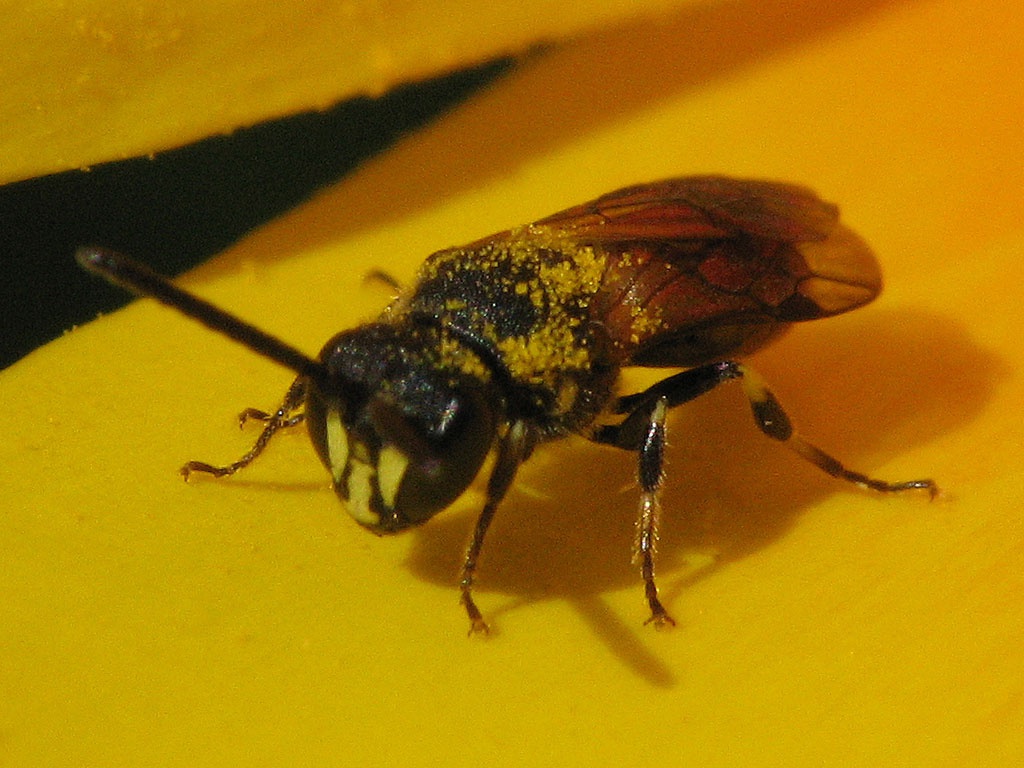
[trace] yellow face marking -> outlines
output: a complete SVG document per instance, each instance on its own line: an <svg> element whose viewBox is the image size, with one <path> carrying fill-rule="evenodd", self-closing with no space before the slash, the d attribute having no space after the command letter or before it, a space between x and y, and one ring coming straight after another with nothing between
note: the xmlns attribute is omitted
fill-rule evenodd
<svg viewBox="0 0 1024 768"><path fill-rule="evenodd" d="M380 516L372 510L370 504L373 493L374 467L353 458L347 484L348 492L346 504L349 514L359 523L369 526L376 526L380 524Z"/></svg>
<svg viewBox="0 0 1024 768"><path fill-rule="evenodd" d="M380 493L383 500L389 509L394 509L396 497L409 462L408 457L398 449L393 446L386 446L380 450L377 465L377 474Z"/></svg>
<svg viewBox="0 0 1024 768"><path fill-rule="evenodd" d="M330 407L326 415L326 427L327 449L331 467L332 475L336 484L341 482L349 459L349 442L347 432L341 420L341 415L337 408Z"/></svg>
<svg viewBox="0 0 1024 768"><path fill-rule="evenodd" d="M737 366L742 372L741 384L745 394L753 404L765 403L773 398L764 380L753 370L744 365Z"/></svg>

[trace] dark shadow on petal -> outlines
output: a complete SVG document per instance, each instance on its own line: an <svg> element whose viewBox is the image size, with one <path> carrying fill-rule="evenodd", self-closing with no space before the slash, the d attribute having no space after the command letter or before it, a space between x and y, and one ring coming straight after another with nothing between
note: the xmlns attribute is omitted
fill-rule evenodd
<svg viewBox="0 0 1024 768"><path fill-rule="evenodd" d="M853 467L871 473L876 465L969 423L985 404L1005 369L996 357L972 343L960 327L948 319L904 311L878 311L802 328L755 361L804 435ZM630 454L572 439L546 445L524 468L495 520L483 554L475 593L486 615L491 592L516 596L516 611L540 600L564 600L574 605L622 663L654 682L674 677L643 649L642 628L646 610L640 578L630 561L637 494L631 486L635 467ZM660 582L669 608L679 620L679 591L784 537L803 510L833 493L861 494L870 505L879 497L833 480L757 431L741 392L727 386L674 412L669 425L668 475L663 499L664 517L658 557ZM476 510L462 502L416 531L408 565L419 578L454 586ZM625 619L599 607L601 593L635 585L637 610ZM709 568L686 568L694 551L719 553ZM905 502L927 509L927 496L911 492ZM930 468L920 466L913 474L928 477ZM503 620L514 620L510 609Z"/></svg>

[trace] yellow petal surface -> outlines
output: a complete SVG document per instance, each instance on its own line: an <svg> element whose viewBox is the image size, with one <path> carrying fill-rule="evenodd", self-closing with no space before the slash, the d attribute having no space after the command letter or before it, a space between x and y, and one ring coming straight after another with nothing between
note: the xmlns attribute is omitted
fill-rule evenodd
<svg viewBox="0 0 1024 768"><path fill-rule="evenodd" d="M473 4L471 8L426 0L342 0L254 2L250 0L154 2L150 0L73 0L31 3L5 8L0 33L0 116L0 183L161 150L293 112L323 108L357 94L379 93L394 85L521 51L538 40L562 38L611 21L680 4L680 0L589 0L585 3L549 3L538 0Z"/></svg>
<svg viewBox="0 0 1024 768"><path fill-rule="evenodd" d="M889 479L936 478L944 494L879 498L833 481L755 432L739 391L727 387L673 414L660 562L662 594L680 626L660 633L647 626L639 578L629 562L636 497L631 456L569 439L532 458L499 514L484 552L477 599L497 631L468 640L454 579L481 497L478 486L421 530L378 540L347 519L303 434L281 437L257 464L231 480L182 482L176 470L186 458L225 462L243 453L254 436L234 429L233 414L245 406L274 407L290 374L147 300L78 330L0 374L0 398L8 408L0 454L3 597L0 609L0 751L5 765L1018 765L1024 757L1024 401L1021 282L1024 276L1023 16L1009 2L921 2L738 4L614 28L542 57L182 281L188 287L313 353L333 332L374 316L388 296L362 275L380 267L407 281L425 253L535 218L626 183L707 171L790 179L817 187L878 250L888 283L879 301L847 316L802 326L753 360L807 436L855 467Z"/></svg>

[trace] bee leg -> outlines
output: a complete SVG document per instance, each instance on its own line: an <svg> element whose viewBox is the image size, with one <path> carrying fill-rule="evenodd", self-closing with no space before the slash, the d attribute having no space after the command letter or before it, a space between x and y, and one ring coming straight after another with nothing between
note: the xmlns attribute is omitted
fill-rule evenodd
<svg viewBox="0 0 1024 768"><path fill-rule="evenodd" d="M363 280L364 284L378 283L394 292L396 295L401 292L402 288L400 281L387 271L380 269L372 269L365 274Z"/></svg>
<svg viewBox="0 0 1024 768"><path fill-rule="evenodd" d="M795 432L788 417L775 397L755 371L736 361L722 361L690 369L666 378L641 392L619 398L614 412L627 415L619 424L601 426L591 437L595 441L639 452L639 479L642 492L634 558L640 563L647 599L653 615L647 621L659 625L675 624L659 601L654 576L653 556L657 538L660 490L663 480L662 464L665 441L665 414L668 409L692 400L725 382L739 379L750 404L758 428L769 437L782 443L831 476L880 492L899 492L918 489L925 490L933 499L939 490L934 481L927 479L893 482L882 481L848 469L838 460L806 441Z"/></svg>
<svg viewBox="0 0 1024 768"><path fill-rule="evenodd" d="M594 436L595 440L633 450L637 449L648 409L657 398L664 397L671 408L693 399L727 381L739 379L750 404L757 427L769 437L782 443L829 475L875 491L884 492L899 492L918 489L927 491L933 499L938 493L938 486L930 479L890 482L876 479L846 468L841 462L805 440L796 432L783 408L758 374L748 366L735 361L721 361L685 371L658 382L642 392L620 398L615 412L628 414L620 424L602 427Z"/></svg>
<svg viewBox="0 0 1024 768"><path fill-rule="evenodd" d="M669 408L691 400L738 376L731 368L713 364L685 371L665 379L642 392L620 398L616 403L615 412L628 415L620 424L603 426L592 436L593 440L638 452L638 478L641 489L641 495L634 550L634 563L639 564L651 615L645 623L653 623L656 627L674 626L675 622L660 601L655 579L654 562L660 512L660 494L664 478L663 463L666 434L665 419Z"/></svg>
<svg viewBox="0 0 1024 768"><path fill-rule="evenodd" d="M935 498L939 491L937 484L931 478L897 482L883 481L846 468L840 461L803 439L794 429L788 417L774 395L755 371L740 363L728 363L738 372L745 393L750 403L756 424L762 432L771 438L780 442L829 475L868 489L880 492L891 493L918 489L927 491L930 498Z"/></svg>
<svg viewBox="0 0 1024 768"><path fill-rule="evenodd" d="M265 426L251 449L237 461L224 466L216 466L197 461L189 461L179 471L187 481L192 472L202 472L218 477L231 475L245 467L261 454L270 440L279 429L296 425L303 420L304 414L292 415L294 411L302 405L306 396L306 389L304 376L294 381L287 392L281 405L273 415L254 409L246 409L239 417L240 427L250 418L266 422Z"/></svg>
<svg viewBox="0 0 1024 768"><path fill-rule="evenodd" d="M242 428L250 420L265 422L269 422L277 418L277 411L273 414L254 408L247 408L238 415L239 428ZM286 419L279 423L279 428L286 428L295 426L304 420L304 414L300 414Z"/></svg>
<svg viewBox="0 0 1024 768"><path fill-rule="evenodd" d="M711 364L687 370L661 380L642 392L620 397L613 408L615 413L627 415L619 424L601 426L591 437L594 441L633 451L639 451L648 432L651 415L658 400L664 399L666 408L672 408L694 399L710 391L723 382L738 378L742 375L736 368L738 364L729 362Z"/></svg>
<svg viewBox="0 0 1024 768"><path fill-rule="evenodd" d="M520 465L528 456L536 439L523 422L518 421L513 423L498 445L496 461L488 481L485 504L476 523L471 541L467 548L460 578L461 603L465 608L470 621L469 634L485 634L490 630L472 596L472 589L478 561L484 539L498 506L509 489Z"/></svg>
<svg viewBox="0 0 1024 768"><path fill-rule="evenodd" d="M658 526L660 514L660 494L664 478L663 463L666 436L665 421L668 408L667 399L663 396L657 399L649 413L646 430L638 450L638 476L641 492L639 515L636 526L636 538L634 550L634 565L639 564L645 588L645 594L651 613L645 624L652 623L657 627L674 626L675 622L659 600L654 571L654 558L658 537Z"/></svg>

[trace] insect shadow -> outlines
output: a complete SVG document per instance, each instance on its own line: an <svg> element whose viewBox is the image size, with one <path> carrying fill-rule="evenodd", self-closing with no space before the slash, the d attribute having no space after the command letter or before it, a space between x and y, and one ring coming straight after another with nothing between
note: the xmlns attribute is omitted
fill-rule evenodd
<svg viewBox="0 0 1024 768"><path fill-rule="evenodd" d="M869 471L911 446L919 446L970 421L986 402L1005 368L997 357L973 344L959 325L947 318L911 311L878 311L821 329L803 327L755 361L805 435L859 469ZM645 649L641 627L643 615L638 569L630 564L637 492L632 456L576 439L543 446L524 468L494 524L493 539L482 564L479 590L495 617L544 600L567 600L622 661L656 684L670 684L673 675ZM933 511L926 497L890 499L880 508L881 497L830 478L757 432L739 388L726 387L672 412L658 565L666 598L686 625L685 589L784 537L806 507L832 494L847 493L862 497L865 514L926 515ZM406 566L419 578L447 586L453 581L478 508L468 499L416 531ZM618 615L605 606L601 593L637 586L636 615ZM693 569L693 554L716 553L704 567Z"/></svg>

